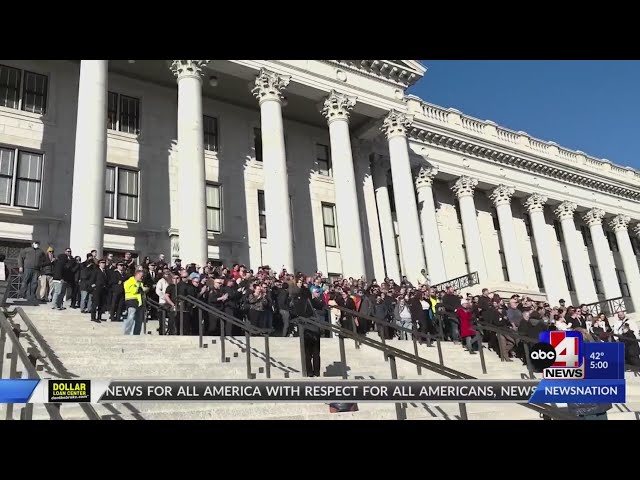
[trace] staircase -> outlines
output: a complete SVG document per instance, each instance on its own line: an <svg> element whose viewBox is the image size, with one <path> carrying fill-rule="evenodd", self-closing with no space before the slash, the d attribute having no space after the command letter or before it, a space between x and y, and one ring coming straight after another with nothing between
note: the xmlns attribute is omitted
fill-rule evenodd
<svg viewBox="0 0 640 480"><path fill-rule="evenodd" d="M121 379L246 379L245 337L231 337L226 344L227 363L220 362L220 340L216 337L205 337L206 348L198 348L198 337L162 336L155 334L158 322L149 322L146 336L124 336L122 322L94 324L87 315L74 310L56 311L44 306L22 307L53 352L44 361L44 370L39 372L42 378ZM169 419L317 419L335 420L356 419L396 419L395 405L390 403L360 403L358 412L331 414L327 404L237 403L202 403L139 402L122 404L62 404L60 412L64 419L85 419L90 418L136 420ZM443 341L442 346L445 365L478 378L497 379L528 379L526 367L518 361L503 364L493 352L485 351L488 375L483 375L478 355L469 355L458 345ZM390 369L381 352L365 346L357 350L352 340L345 342L349 378L390 379ZM270 352L271 378L301 378L299 338L270 338ZM538 419L537 413L517 404L491 403L467 404L468 419ZM431 404L407 404L407 418L418 420L455 420L460 418L460 411L457 403ZM628 373L627 405L616 406L609 413L611 419L640 419L640 380ZM339 378L342 374L338 340L326 338L321 341L322 376ZM251 343L252 371L257 379L266 378L265 368L264 341L254 336ZM415 366L399 360L397 364L399 379L443 379L438 374L423 370L419 376ZM438 349L419 346L419 354L425 359L438 362ZM389 344L413 353L413 342L390 339ZM25 348L37 346L33 333L25 333L20 336ZM50 419L43 405L34 405L34 419ZM27 329L18 315L11 320ZM0 407L0 418L5 418L6 406ZM13 410L16 419L20 409L17 405Z"/></svg>

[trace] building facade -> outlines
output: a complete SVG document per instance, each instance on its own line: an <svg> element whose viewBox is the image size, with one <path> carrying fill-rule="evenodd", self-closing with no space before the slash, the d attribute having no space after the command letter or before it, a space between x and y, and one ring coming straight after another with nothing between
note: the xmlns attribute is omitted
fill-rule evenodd
<svg viewBox="0 0 640 480"><path fill-rule="evenodd" d="M0 249L12 262L18 250L35 238L59 251L69 245L81 257L91 250L177 258L200 264L208 260L309 272L319 270L330 276L407 277L413 282L425 267L433 284L476 271L482 283L506 291L526 291L582 303L623 296L640 306L640 172L580 153L426 102L405 92L425 74L425 68L413 60L321 60L26 61L0 60Z"/></svg>

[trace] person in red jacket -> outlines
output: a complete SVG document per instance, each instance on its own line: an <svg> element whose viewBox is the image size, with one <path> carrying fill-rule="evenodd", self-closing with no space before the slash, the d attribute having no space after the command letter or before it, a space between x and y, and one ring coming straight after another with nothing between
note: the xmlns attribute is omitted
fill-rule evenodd
<svg viewBox="0 0 640 480"><path fill-rule="evenodd" d="M466 299L462 299L461 306L456 311L460 321L460 336L463 341L466 342L466 347L470 354L475 354L478 347L477 342L476 332L473 326L472 315L473 317L472 306L470 301Z"/></svg>

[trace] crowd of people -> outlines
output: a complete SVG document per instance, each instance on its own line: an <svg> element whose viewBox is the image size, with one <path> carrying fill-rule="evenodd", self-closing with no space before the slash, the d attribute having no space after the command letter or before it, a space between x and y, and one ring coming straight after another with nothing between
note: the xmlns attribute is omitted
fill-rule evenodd
<svg viewBox="0 0 640 480"><path fill-rule="evenodd" d="M57 255L52 246L43 251L35 242L19 254L19 266L22 277L21 297L51 303L53 309L64 309L64 299L69 300L69 306L89 314L92 321L100 323L107 312L110 321L124 321L125 334L139 334L144 316L158 317L160 309L148 308L148 299L165 311L167 334L198 335L200 330L199 319L195 305L180 303L177 298L191 296L237 319L262 329L272 330L273 335L286 336L297 335L295 317L312 318L366 334L373 331L386 338L412 339L414 334L421 343L428 343L437 336L459 343L472 355L478 350L477 322L515 331L523 336L536 339L543 330L582 330L593 341L626 341L627 363L639 366L638 326L621 311L611 323L605 314L592 315L584 304L574 308L561 299L556 306L517 295L504 299L483 289L481 295L461 295L452 287L437 289L428 285L428 276L423 269L415 286L404 277L398 284L393 279L337 278L330 280L320 271L310 275L299 272L276 271L265 265L254 271L238 263L229 268L208 262L205 266L183 265L180 259L169 265L162 254L154 262L146 256L139 266L130 252L117 262L111 253L100 259L95 250L82 257L74 256L69 248ZM516 337L485 331L483 340L506 362L518 357L524 360L523 344ZM319 338L326 333L310 326L305 333L312 358L319 357ZM221 327L218 317L204 314L202 327L205 334L219 336ZM227 335L243 334L238 325L228 321L223 324ZM372 319L384 321L401 328L394 328ZM310 371L317 371L312 362Z"/></svg>

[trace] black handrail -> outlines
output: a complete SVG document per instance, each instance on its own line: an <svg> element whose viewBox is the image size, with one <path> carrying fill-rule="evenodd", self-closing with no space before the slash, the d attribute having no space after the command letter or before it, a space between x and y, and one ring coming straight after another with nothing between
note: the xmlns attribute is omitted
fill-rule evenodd
<svg viewBox="0 0 640 480"><path fill-rule="evenodd" d="M443 290L450 286L457 290L459 290L479 284L479 280L478 271L471 273L445 281L435 285L431 285L431 288L435 288L437 290Z"/></svg>
<svg viewBox="0 0 640 480"><path fill-rule="evenodd" d="M300 338L303 338L305 329L304 324L310 324L317 328L337 334L342 341L344 337L355 340L359 337L358 341L362 344L383 352L384 356L389 358L392 379L397 379L396 358L404 360L415 365L419 365L423 368L451 379L461 379L474 380L478 378L472 376L438 364L402 350L382 343L365 336L361 336L351 331L326 322L322 322L305 317L298 317L292 321L299 323ZM516 403L534 411L546 418L574 420L576 418L550 405L540 405L524 403ZM305 351L304 342L300 342L302 372L306 373ZM396 404L397 416L398 420L406 419L406 409ZM340 354L343 365L343 372L347 371L346 356L341 342ZM462 419L467 420L466 404L464 402L459 404Z"/></svg>
<svg viewBox="0 0 640 480"><path fill-rule="evenodd" d="M60 377L66 379L72 379L72 374L66 368L58 358L54 351L50 348L42 335L27 314L20 306L11 311L4 309L5 315L10 314L17 314L25 324L29 333L38 346L44 353L40 358L46 358L49 364L55 369L55 373ZM87 403L81 403L80 406L90 420L101 420L100 416L92 405ZM61 404L56 403L46 404L54 408L59 415L59 409ZM1 367L1 358L0 365Z"/></svg>
<svg viewBox="0 0 640 480"><path fill-rule="evenodd" d="M199 318L199 346L203 349L203 324L202 311L217 317L220 322L221 360L222 363L226 362L225 351L225 322L228 322L241 328L244 332L246 345L245 346L247 375L248 380L256 377L252 372L251 363L251 335L264 336L265 342L265 351L269 353L269 335L272 331L268 329L262 329L229 315L202 301L191 296L179 296L177 299L181 306L180 310L181 318L184 311L184 302L191 304L199 310L198 314ZM268 355L265 355L265 370L267 378L271 378L270 359ZM182 318L181 319L181 335L183 331Z"/></svg>
<svg viewBox="0 0 640 480"><path fill-rule="evenodd" d="M617 297L584 305L592 316L596 316L601 313L605 313L607 316L611 316L619 312L626 312L627 310L625 302L624 297L620 296L622 297Z"/></svg>
<svg viewBox="0 0 640 480"><path fill-rule="evenodd" d="M169 335L169 326L166 322L167 310L160 303L153 300L147 297L145 300L147 306L149 310L152 309L156 310L158 317L159 326L158 331L159 335ZM146 317L146 311L145 313L145 319ZM145 332L146 330L146 324L145 326Z"/></svg>
<svg viewBox="0 0 640 480"><path fill-rule="evenodd" d="M0 343L2 346L2 355L4 358L4 347L7 337L12 345L10 356L10 368L9 379L22 378L22 372L18 377L17 365L19 359L26 370L29 379L40 379L36 369L36 365L38 357L26 352L20 343L18 336L21 332L19 327L13 328L6 317L4 312L0 312ZM22 409L20 416L20 420L32 420L33 414L33 404L27 403ZM57 408L51 404L47 403L45 407L52 420L63 420ZM7 404L6 419L13 420L13 403ZM2 366L0 363L0 374Z"/></svg>

